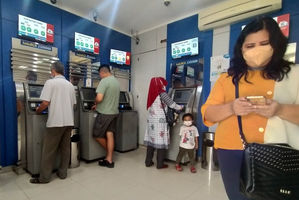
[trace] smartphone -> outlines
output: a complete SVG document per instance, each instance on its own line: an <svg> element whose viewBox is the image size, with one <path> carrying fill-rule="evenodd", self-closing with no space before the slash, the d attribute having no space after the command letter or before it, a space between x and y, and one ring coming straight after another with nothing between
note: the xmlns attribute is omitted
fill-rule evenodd
<svg viewBox="0 0 299 200"><path fill-rule="evenodd" d="M248 96L246 97L247 101L248 101L254 105L265 105L266 103L266 98L263 96Z"/></svg>

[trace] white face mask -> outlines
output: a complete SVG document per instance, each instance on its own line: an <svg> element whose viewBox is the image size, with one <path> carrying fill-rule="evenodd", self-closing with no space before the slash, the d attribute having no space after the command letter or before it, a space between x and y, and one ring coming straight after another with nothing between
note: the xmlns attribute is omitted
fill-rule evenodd
<svg viewBox="0 0 299 200"><path fill-rule="evenodd" d="M266 45L264 46L258 46L251 49L249 49L243 52L243 57L246 62L248 66L253 67L262 67L269 63L270 59L271 60L273 53L273 47L272 49L271 45Z"/></svg>
<svg viewBox="0 0 299 200"><path fill-rule="evenodd" d="M192 125L192 121L185 121L182 123L186 126L191 126Z"/></svg>

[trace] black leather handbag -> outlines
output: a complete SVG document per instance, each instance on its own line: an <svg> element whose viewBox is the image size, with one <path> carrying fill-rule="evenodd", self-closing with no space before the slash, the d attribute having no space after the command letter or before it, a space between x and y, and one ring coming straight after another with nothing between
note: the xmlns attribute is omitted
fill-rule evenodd
<svg viewBox="0 0 299 200"><path fill-rule="evenodd" d="M239 115L238 118L239 131L244 147L244 153L240 179L240 192L244 194L249 200L299 200L299 151L291 147L287 144L269 144L247 143L247 142L242 129L242 123L241 118ZM236 84L236 98L239 98L238 84Z"/></svg>

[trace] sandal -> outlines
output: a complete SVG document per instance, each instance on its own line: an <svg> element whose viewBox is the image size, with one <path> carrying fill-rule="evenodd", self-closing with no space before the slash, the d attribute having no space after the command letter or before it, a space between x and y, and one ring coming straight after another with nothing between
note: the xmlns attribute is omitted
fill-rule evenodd
<svg viewBox="0 0 299 200"><path fill-rule="evenodd" d="M163 169L168 168L168 165L167 164L163 164L163 166L159 167L157 165L157 169Z"/></svg>
<svg viewBox="0 0 299 200"><path fill-rule="evenodd" d="M32 178L31 180L30 178L30 183L35 184L45 184L48 182L42 182L37 178Z"/></svg>
<svg viewBox="0 0 299 200"><path fill-rule="evenodd" d="M190 169L191 173L196 173L196 168L192 166Z"/></svg>
<svg viewBox="0 0 299 200"><path fill-rule="evenodd" d="M177 171L182 171L183 170L181 166L178 164L176 164L175 167Z"/></svg>

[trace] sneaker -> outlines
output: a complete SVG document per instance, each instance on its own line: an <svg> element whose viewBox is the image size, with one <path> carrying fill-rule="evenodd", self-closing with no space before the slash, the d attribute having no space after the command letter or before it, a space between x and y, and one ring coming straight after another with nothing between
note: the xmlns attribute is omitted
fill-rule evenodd
<svg viewBox="0 0 299 200"><path fill-rule="evenodd" d="M182 171L183 170L181 166L178 164L176 164L175 167L177 171Z"/></svg>
<svg viewBox="0 0 299 200"><path fill-rule="evenodd" d="M190 169L191 173L196 173L196 169L193 165Z"/></svg>

